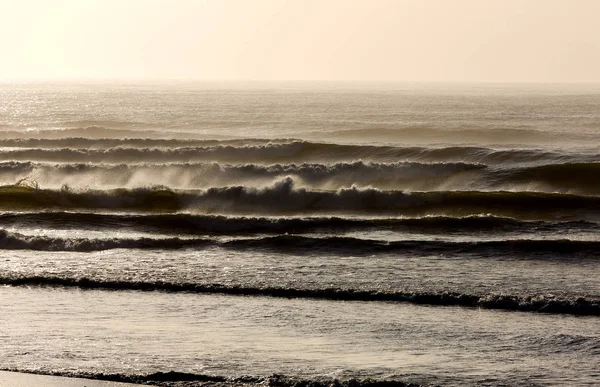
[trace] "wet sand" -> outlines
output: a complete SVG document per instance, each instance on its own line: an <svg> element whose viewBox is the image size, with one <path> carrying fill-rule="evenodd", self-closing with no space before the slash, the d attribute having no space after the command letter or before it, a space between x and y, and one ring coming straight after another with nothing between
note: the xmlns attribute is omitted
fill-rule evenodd
<svg viewBox="0 0 600 387"><path fill-rule="evenodd" d="M123 383L88 379L63 377L32 374L12 372L0 371L0 386L5 387L38 387L42 386L47 387L123 387L142 386L138 384Z"/></svg>

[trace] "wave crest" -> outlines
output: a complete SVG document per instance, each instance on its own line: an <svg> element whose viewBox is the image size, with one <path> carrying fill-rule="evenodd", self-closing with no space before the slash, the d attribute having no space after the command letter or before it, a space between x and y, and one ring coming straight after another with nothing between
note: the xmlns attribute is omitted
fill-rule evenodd
<svg viewBox="0 0 600 387"><path fill-rule="evenodd" d="M282 298L299 298L320 299L336 301L404 302L422 305L453 306L514 311L595 316L600 316L600 301L581 297L572 299L540 295L528 296L497 294L477 295L452 292L406 292L402 291L392 292L331 288L325 289L311 289L295 288L230 286L215 284L173 283L169 282L113 281L84 278L25 276L0 277L0 285L19 286L75 287L85 289L114 290L158 291L255 296L264 296Z"/></svg>
<svg viewBox="0 0 600 387"><path fill-rule="evenodd" d="M537 232L564 232L564 230L594 231L600 228L598 223L582 221L523 221L518 219L488 215L476 215L461 217L439 216L431 216L412 218L356 218L334 217L305 217L301 218L289 217L268 218L264 217L246 217L181 213L171 214L131 214L121 213L107 214L88 212L45 212L19 212L0 213L0 224L13 226L26 227L34 226L55 229L73 228L96 229L134 229L146 232L193 234L223 234L230 235L288 233L294 234L309 232L337 232L365 230L388 230L404 232L437 233L449 234L478 231L486 231L510 233Z"/></svg>
<svg viewBox="0 0 600 387"><path fill-rule="evenodd" d="M256 145L236 146L232 145L194 146L167 148L154 147L144 148L136 148L121 146L104 149L65 148L45 149L31 148L5 149L0 152L0 160L7 161L82 162L107 163L129 163L152 162L200 162L259 163L263 164L303 162L352 162L358 160L386 163L404 161L431 162L460 162L493 165L506 165L522 163L536 163L541 164L575 162L589 162L598 161L595 154L566 153L547 151L536 149L496 149L483 147L461 146L446 147L442 148L336 144L301 141L278 142Z"/></svg>
<svg viewBox="0 0 600 387"><path fill-rule="evenodd" d="M355 187L329 191L308 190L294 187L294 180L288 176L269 187L260 189L240 186L218 187L195 191L174 191L164 187L132 189L98 190L51 190L17 186L0 186L0 208L10 209L106 209L134 211L168 211L187 210L207 214L295 214L328 213L423 216L427 214L461 216L484 213L520 218L563 217L567 215L581 219L591 219L600 216L600 197L532 192L519 192L445 191L423 192L384 191L371 188L360 189Z"/></svg>
<svg viewBox="0 0 600 387"><path fill-rule="evenodd" d="M169 249L218 247L245 251L268 250L296 255L328 254L361 255L370 255L380 253L408 254L415 256L442 255L447 256L471 254L481 257L492 256L510 256L514 258L537 258L563 260L576 257L577 259L598 258L600 247L600 241L562 240L533 240L527 239L492 241L468 241L462 242L427 240L406 240L389 242L376 240L337 236L321 237L313 237L293 235L282 235L221 241L214 239L184 239L176 237L167 238L105 239L71 238L60 238L45 236L31 236L0 229L0 249L51 251L72 251L87 252L121 248L130 249Z"/></svg>

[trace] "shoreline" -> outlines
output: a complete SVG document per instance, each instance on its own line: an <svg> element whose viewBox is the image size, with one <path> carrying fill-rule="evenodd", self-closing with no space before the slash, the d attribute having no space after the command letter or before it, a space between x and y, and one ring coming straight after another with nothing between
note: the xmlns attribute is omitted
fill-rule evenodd
<svg viewBox="0 0 600 387"><path fill-rule="evenodd" d="M138 384L86 378L57 375L51 375L39 373L16 371L0 371L0 385L4 387L35 387L39 386L52 387L124 387L145 386L142 384Z"/></svg>

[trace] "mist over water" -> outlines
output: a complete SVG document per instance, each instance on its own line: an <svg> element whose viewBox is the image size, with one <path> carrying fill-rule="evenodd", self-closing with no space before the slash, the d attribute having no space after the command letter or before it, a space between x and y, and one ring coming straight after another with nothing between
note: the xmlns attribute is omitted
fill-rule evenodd
<svg viewBox="0 0 600 387"><path fill-rule="evenodd" d="M0 86L0 175L0 276L4 345L0 348L1 368L55 373L135 375L173 371L232 378L247 374L260 379L282 373L293 379L369 378L441 385L593 385L600 377L596 370L600 355L600 282L595 274L600 272L600 89L594 86L390 85L313 84L176 84L157 85L67 84L14 84Z"/></svg>

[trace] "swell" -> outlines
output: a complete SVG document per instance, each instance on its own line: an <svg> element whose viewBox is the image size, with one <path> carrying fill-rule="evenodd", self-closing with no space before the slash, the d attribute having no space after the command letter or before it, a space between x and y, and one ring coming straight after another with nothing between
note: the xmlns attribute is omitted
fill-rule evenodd
<svg viewBox="0 0 600 387"><path fill-rule="evenodd" d="M227 187L193 191L174 191L163 187L131 189L99 190L50 190L19 186L0 186L0 208L11 210L20 209L105 209L135 211L168 211L189 210L196 213L213 214L260 214L279 215L318 213L330 213L422 216L429 214L461 216L481 213L521 218L562 217L569 219L591 219L600 216L600 197L532 192L515 192L443 191L406 193L402 191L385 191L368 188L364 189L350 188L333 191L322 191L294 188L294 180L288 177L267 188Z"/></svg>
<svg viewBox="0 0 600 387"><path fill-rule="evenodd" d="M512 163L545 163L598 161L596 154L570 153L532 149L497 149L481 147L459 146L439 148L421 147L405 147L362 145L347 145L293 141L286 143L277 143L258 145L237 146L227 145L167 148L153 147L148 148L116 147L106 149L60 148L53 149L21 148L16 149L6 148L0 152L0 160L5 161L85 162L104 163L129 163L152 162L183 162L214 161L236 163L279 163L302 162L345 162L359 160L382 162L415 161L424 162L456 162L479 163L493 165L504 165Z"/></svg>
<svg viewBox="0 0 600 387"><path fill-rule="evenodd" d="M217 215L205 215L184 213L170 214L123 214L113 213L107 214L88 212L59 212L36 212L0 213L0 224L6 226L29 227L42 227L48 229L62 229L66 228L85 229L132 229L146 232L190 234L195 235L233 235L323 232L332 233L348 231L390 230L402 232L436 233L453 234L465 232L500 232L509 233L538 232L561 233L566 230L575 231L600 231L600 224L586 221L524 221L512 218L480 215L460 217L438 216L431 216L416 218L376 218L370 219L334 217L310 217L306 218L284 217L273 218L259 217L232 217Z"/></svg>
<svg viewBox="0 0 600 387"><path fill-rule="evenodd" d="M84 137L94 139L110 138L114 139L129 138L135 137L137 138L168 139L181 136L182 132L155 129L147 128L148 124L130 122L96 121L78 121L74 122L60 123L57 125L75 125L79 127L59 128L46 128L35 130L0 130L0 139L4 139L11 140L17 138L46 139L61 139L77 137ZM194 132L183 132L187 137L194 136ZM106 127L105 124L113 126L113 128ZM135 128L140 125L146 128Z"/></svg>
<svg viewBox="0 0 600 387"><path fill-rule="evenodd" d="M318 299L337 301L398 302L437 306L454 306L513 311L564 314L587 316L600 316L600 301L581 297L573 299L539 295L516 295L494 294L480 295L451 292L426 292L361 290L336 288L314 289L271 287L258 287L230 286L217 284L176 283L160 281L115 281L86 278L78 278L27 276L7 277L3 275L0 279L0 284L11 286L39 286L122 291L120 290L181 292L201 294L221 294L241 296L264 296L280 298L295 298Z"/></svg>
<svg viewBox="0 0 600 387"><path fill-rule="evenodd" d="M214 239L149 238L105 239L73 238L63 238L44 236L31 236L0 229L0 249L19 250L90 252L120 248L135 249L172 249L218 247L246 251L267 250L295 255L332 254L369 255L380 253L392 253L422 256L434 255L455 256L466 255L520 258L541 257L539 258L561 260L573 258L581 259L588 258L595 259L600 257L600 241L572 240L565 239L553 240L533 240L527 239L492 241L457 241L413 240L386 242L376 240L345 237L312 237L292 235L283 235L222 241Z"/></svg>

